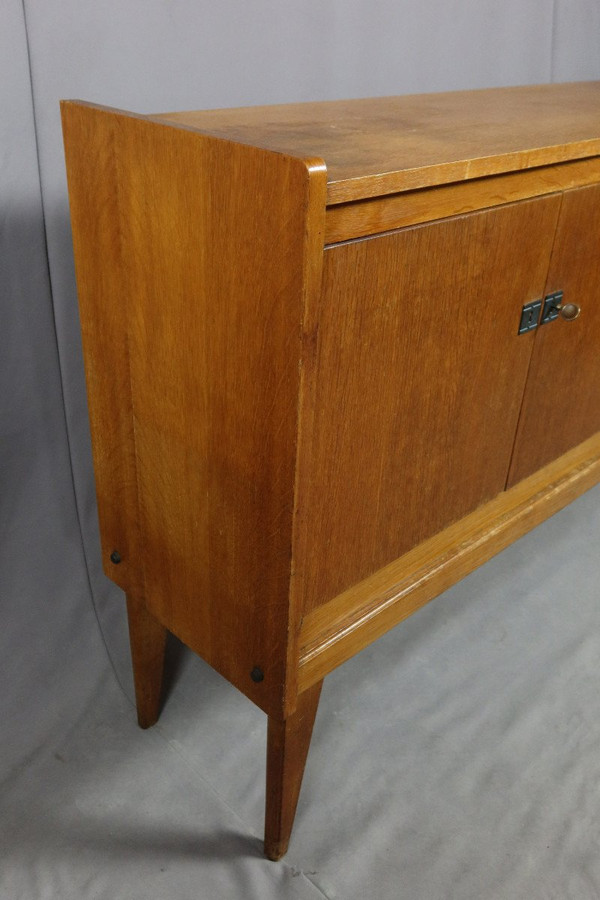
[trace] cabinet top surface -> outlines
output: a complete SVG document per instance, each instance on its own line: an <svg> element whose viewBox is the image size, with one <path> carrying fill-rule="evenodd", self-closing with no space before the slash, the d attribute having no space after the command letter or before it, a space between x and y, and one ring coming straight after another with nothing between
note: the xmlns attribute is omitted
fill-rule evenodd
<svg viewBox="0 0 600 900"><path fill-rule="evenodd" d="M160 114L152 118L184 125L212 135L309 160L322 159L328 170L328 203L332 204L600 155L600 82L582 82L401 96Z"/></svg>

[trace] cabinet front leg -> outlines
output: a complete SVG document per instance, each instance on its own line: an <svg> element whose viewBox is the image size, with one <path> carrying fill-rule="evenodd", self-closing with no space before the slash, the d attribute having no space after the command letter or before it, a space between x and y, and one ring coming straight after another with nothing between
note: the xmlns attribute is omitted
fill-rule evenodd
<svg viewBox="0 0 600 900"><path fill-rule="evenodd" d="M127 609L138 722L141 728L148 728L157 721L160 707L167 629L158 622L148 611L144 602L127 595Z"/></svg>
<svg viewBox="0 0 600 900"><path fill-rule="evenodd" d="M264 852L268 859L278 860L286 853L292 829L306 761L322 685L322 680L299 696L296 712L284 720L268 717L266 803Z"/></svg>

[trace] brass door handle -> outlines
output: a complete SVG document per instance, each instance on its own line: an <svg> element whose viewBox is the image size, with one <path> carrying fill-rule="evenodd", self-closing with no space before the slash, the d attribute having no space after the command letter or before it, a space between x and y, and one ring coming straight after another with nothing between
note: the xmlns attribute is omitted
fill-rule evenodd
<svg viewBox="0 0 600 900"><path fill-rule="evenodd" d="M561 316L567 321L571 321L579 317L581 310L577 304L573 303L567 303L565 304L561 304L556 307L560 312Z"/></svg>

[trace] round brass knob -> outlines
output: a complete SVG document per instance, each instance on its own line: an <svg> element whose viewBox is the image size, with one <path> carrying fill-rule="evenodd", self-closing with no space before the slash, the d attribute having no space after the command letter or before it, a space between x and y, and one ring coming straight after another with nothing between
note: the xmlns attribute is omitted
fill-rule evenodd
<svg viewBox="0 0 600 900"><path fill-rule="evenodd" d="M559 307L561 315L566 321L571 321L579 317L581 311L579 306L574 303L568 303Z"/></svg>

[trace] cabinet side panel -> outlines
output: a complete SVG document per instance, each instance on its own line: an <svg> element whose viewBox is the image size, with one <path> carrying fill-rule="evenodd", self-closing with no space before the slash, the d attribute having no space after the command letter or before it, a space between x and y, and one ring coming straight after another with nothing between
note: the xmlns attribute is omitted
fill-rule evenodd
<svg viewBox="0 0 600 900"><path fill-rule="evenodd" d="M87 109L90 116L114 118L116 167L118 172L118 227L126 298L124 317L127 329L146 603L163 623L267 712L280 715L284 703L288 641L297 631L290 621L289 599L298 405L307 248L307 210L317 209L313 194L325 196L325 168L140 117ZM252 669L261 669L262 681L251 678Z"/></svg>
<svg viewBox="0 0 600 900"><path fill-rule="evenodd" d="M511 469L509 485L514 484L588 438L600 430L600 185L566 191L562 205L545 294L563 290L563 304L577 304L582 312L571 322L560 317L538 328Z"/></svg>
<svg viewBox="0 0 600 900"><path fill-rule="evenodd" d="M121 261L114 117L91 118L85 109L72 104L62 104L62 115L79 305L103 562L105 573L126 591L139 594L143 591L143 572L140 564L141 554L127 332L127 298ZM123 559L120 565L114 565L109 559L115 549Z"/></svg>
<svg viewBox="0 0 600 900"><path fill-rule="evenodd" d="M522 305L542 296L560 200L554 195L332 247L325 251L318 354L312 477L308 486L305 612L315 609L500 493L504 489L534 337L533 333L517 335Z"/></svg>

